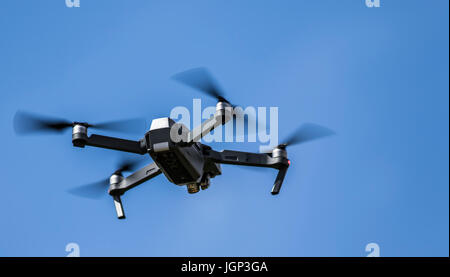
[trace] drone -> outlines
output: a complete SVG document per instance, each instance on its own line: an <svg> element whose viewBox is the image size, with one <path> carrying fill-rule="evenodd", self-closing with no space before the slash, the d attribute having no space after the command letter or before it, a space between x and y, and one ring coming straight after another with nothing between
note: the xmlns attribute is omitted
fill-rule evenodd
<svg viewBox="0 0 450 277"><path fill-rule="evenodd" d="M235 106L228 101L208 70L204 68L196 68L174 75L172 79L215 98L217 101L215 114L192 130L168 117L153 119L149 129L140 140L131 140L95 134L88 135L88 129L123 131L136 125L137 119L123 120L92 124L85 122L70 121L42 116L18 110L15 115L13 125L17 134L22 135L43 132L52 132L61 133L68 128L72 128L72 143L74 147L83 148L87 146L97 147L142 155L149 155L153 162L125 177L122 173L135 170L140 161L134 160L123 160L109 178L95 183L82 186L69 191L74 194L88 197L97 195L99 191L103 194L109 184L108 193L113 199L118 219L124 219L125 215L121 197L129 190L163 173L170 182L180 186L186 186L188 194L194 194L209 187L212 178L222 174L221 164L271 168L278 171L271 191L271 195L278 195L290 164L287 154L287 147L334 134L330 129L314 124L303 124L292 133L285 141L266 153L255 153L230 150L216 151L209 146L200 142L202 138L219 126L224 125L237 117Z"/></svg>

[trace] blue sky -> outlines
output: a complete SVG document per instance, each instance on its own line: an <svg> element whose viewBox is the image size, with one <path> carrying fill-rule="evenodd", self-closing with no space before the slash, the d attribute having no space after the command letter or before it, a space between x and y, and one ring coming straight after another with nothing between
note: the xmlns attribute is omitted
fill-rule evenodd
<svg viewBox="0 0 450 277"><path fill-rule="evenodd" d="M66 256L65 247L70 241L79 244L82 256L366 256L365 245L373 242L379 244L381 256L449 256L449 27L448 1L381 0L381 8L367 8L363 0L279 1L153 1L135 0L131 1L81 0L81 8L66 8L64 0L40 1L6 0L0 6L0 124L2 131L1 158L2 186L0 232L0 256ZM244 105L279 107L279 136L286 136L294 127L306 122L321 124L336 131L337 136L290 148L289 155L292 162L281 193L275 197L269 193L276 174L274 170L257 170L225 165L221 176L216 177L208 190L192 195L160 176L128 192L123 198L127 217L124 222L116 219L111 198L94 201L73 196L65 192L70 188L107 177L114 169L119 153L102 149L71 147L71 134L25 137L15 136L12 126L13 115L20 109L82 121L97 121L142 116L150 122L152 118L166 116L174 106L192 106L192 98L202 97L203 105L215 105L214 101L169 79L175 73L198 66L206 66L215 74L231 101ZM212 143L216 148L258 151L258 143ZM140 135L122 135L130 139L139 139Z"/></svg>

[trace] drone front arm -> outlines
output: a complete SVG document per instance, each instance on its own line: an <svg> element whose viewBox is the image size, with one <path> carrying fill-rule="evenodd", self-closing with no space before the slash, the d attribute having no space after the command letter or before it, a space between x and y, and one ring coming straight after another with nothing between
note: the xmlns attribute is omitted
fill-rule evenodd
<svg viewBox="0 0 450 277"><path fill-rule="evenodd" d="M72 136L72 141L74 146L79 147L84 147L85 145L115 150L133 153L139 154L143 154L147 153L145 143L142 141L136 141L123 139L93 134L88 137L85 133L74 133Z"/></svg>
<svg viewBox="0 0 450 277"><path fill-rule="evenodd" d="M147 152L146 149L145 144L140 141L135 141L117 138L99 135L93 134L86 140L86 145L103 148L122 151L127 152L139 154L144 154Z"/></svg>

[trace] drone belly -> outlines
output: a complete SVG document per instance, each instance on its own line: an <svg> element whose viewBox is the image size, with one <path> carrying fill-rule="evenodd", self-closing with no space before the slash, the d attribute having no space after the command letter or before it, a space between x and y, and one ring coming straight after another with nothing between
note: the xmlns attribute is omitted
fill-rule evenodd
<svg viewBox="0 0 450 277"><path fill-rule="evenodd" d="M203 175L204 161L204 157L198 144L182 145L174 143L171 138L171 130L175 123L172 119L168 118L153 119L149 132L146 135L146 141L147 147L152 158L161 170L170 181L178 185L182 185L186 184L199 182ZM185 126L177 123L176 127L179 128L181 127L187 130Z"/></svg>
<svg viewBox="0 0 450 277"><path fill-rule="evenodd" d="M184 184L199 182L203 174L204 160L202 155L196 148L191 146L187 147L179 147L175 146L174 148L163 151L156 151L152 153L152 157L170 181L178 185L186 185Z"/></svg>

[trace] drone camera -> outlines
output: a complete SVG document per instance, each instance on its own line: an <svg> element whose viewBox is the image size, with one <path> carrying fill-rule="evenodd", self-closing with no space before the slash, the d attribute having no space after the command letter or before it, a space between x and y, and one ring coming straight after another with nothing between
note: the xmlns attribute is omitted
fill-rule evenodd
<svg viewBox="0 0 450 277"><path fill-rule="evenodd" d="M200 182L200 186L202 190L206 190L210 185L210 178L209 174L205 174L205 176L203 178L201 184Z"/></svg>
<svg viewBox="0 0 450 277"><path fill-rule="evenodd" d="M191 184L187 184L187 190L189 194L193 194L198 192L200 191L200 187L198 183L189 183Z"/></svg>

